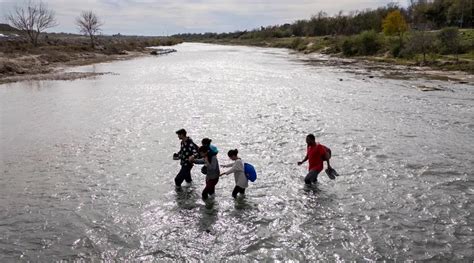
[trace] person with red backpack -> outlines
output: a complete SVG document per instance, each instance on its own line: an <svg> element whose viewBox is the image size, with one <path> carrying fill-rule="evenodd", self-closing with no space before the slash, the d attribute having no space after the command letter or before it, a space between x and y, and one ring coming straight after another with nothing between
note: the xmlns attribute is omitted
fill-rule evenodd
<svg viewBox="0 0 474 263"><path fill-rule="evenodd" d="M315 136L312 134L308 134L306 137L307 149L307 153L304 159L296 164L300 165L309 160L309 165L308 169L309 171L305 178L305 184L310 185L317 182L318 174L323 170L324 166L324 161L326 161L328 167L326 170L326 172L331 179L334 179L337 174L334 169L330 166L329 160L331 157L331 150L327 147L315 141Z"/></svg>

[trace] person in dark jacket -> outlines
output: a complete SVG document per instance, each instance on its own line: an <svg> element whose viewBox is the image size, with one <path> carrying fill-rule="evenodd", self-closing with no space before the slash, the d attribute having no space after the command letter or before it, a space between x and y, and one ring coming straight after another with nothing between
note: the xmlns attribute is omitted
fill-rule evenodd
<svg viewBox="0 0 474 263"><path fill-rule="evenodd" d="M197 146L190 137L187 137L187 133L185 129L181 129L175 132L181 141L180 151L174 155L180 162L181 168L179 172L176 176L174 180L177 187L180 187L183 181L190 183L192 182L191 173L194 164L188 160L192 156L198 156L198 148Z"/></svg>

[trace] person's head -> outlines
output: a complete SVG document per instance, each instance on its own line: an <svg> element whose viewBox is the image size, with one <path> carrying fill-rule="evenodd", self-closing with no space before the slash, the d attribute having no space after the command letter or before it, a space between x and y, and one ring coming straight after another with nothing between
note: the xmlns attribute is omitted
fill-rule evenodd
<svg viewBox="0 0 474 263"><path fill-rule="evenodd" d="M177 134L179 139L182 140L186 139L187 133L185 129L181 129L177 131L176 130L176 134Z"/></svg>
<svg viewBox="0 0 474 263"><path fill-rule="evenodd" d="M311 145L315 143L316 142L315 137L313 134L308 134L306 137L306 143L309 145Z"/></svg>
<svg viewBox="0 0 474 263"><path fill-rule="evenodd" d="M203 138L201 142L203 146L210 146L210 145L212 141L212 140L208 138Z"/></svg>
<svg viewBox="0 0 474 263"><path fill-rule="evenodd" d="M234 150L229 150L228 152L228 156L230 159L235 161L238 157L238 150L236 149L232 149Z"/></svg>
<svg viewBox="0 0 474 263"><path fill-rule="evenodd" d="M202 146L200 147L199 147L198 151L201 157L209 156L208 155L209 151L209 147L207 146Z"/></svg>

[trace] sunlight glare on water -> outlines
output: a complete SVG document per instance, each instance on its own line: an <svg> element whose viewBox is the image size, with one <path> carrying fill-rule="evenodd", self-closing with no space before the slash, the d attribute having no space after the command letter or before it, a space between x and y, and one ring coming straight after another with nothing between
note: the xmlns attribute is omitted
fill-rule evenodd
<svg viewBox="0 0 474 263"><path fill-rule="evenodd" d="M424 79L413 80L367 79L336 67L310 65L286 50L198 44L183 44L176 47L179 52L159 57L144 57L131 60L74 68L70 70L115 73L84 80L27 82L0 85L2 174L0 181L0 261L113 260L159 261L164 260L227 260L232 261L295 260L299 261L372 260L473 260L473 202L474 186L472 175L474 164L474 90L472 86ZM234 201L230 195L234 185L233 175L222 177L217 187L214 204L207 205L199 198L205 180L198 167L193 170L193 184L180 192L175 191L173 180L180 166L171 157L180 147L175 132L184 127L198 144L203 137L210 137L220 150L220 164L228 163L227 150L237 148L242 158L256 166L259 178L247 188L246 198ZM332 164L341 176L332 181L322 172L317 187L305 188L303 180L307 167L295 164L305 156L305 135L313 132L318 140L332 149ZM428 82L449 86L450 90L423 93L411 86Z"/></svg>

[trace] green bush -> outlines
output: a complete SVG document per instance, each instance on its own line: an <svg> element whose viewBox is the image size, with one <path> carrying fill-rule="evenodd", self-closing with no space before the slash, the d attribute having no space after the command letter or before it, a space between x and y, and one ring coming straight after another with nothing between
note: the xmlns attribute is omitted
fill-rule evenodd
<svg viewBox="0 0 474 263"><path fill-rule="evenodd" d="M380 50L382 46L381 41L378 35L375 31L371 30L372 31L365 31L360 34L353 37L349 37L343 42L342 47L343 54L346 56L363 55L371 55L375 54Z"/></svg>
<svg viewBox="0 0 474 263"><path fill-rule="evenodd" d="M358 54L361 55L371 55L375 54L380 50L381 46L381 45L378 34L373 30L369 30L371 31L365 31L358 35L357 38Z"/></svg>
<svg viewBox="0 0 474 263"><path fill-rule="evenodd" d="M412 51L408 49L404 49L400 44L401 43L397 41L397 42L392 43L390 48L390 52L393 57L409 56L413 56L411 55L413 54L407 51Z"/></svg>
<svg viewBox="0 0 474 263"><path fill-rule="evenodd" d="M307 43L303 38L298 37L293 40L290 45L290 48L296 50L301 51L305 49L306 49Z"/></svg>
<svg viewBox="0 0 474 263"><path fill-rule="evenodd" d="M342 48L343 55L348 56L353 56L357 54L358 52L358 50L356 46L356 42L353 37L350 37L343 41Z"/></svg>
<svg viewBox="0 0 474 263"><path fill-rule="evenodd" d="M460 36L458 28L454 27L447 27L449 28L444 28L439 32L438 36L439 44L439 48L442 54L458 54L460 50Z"/></svg>

